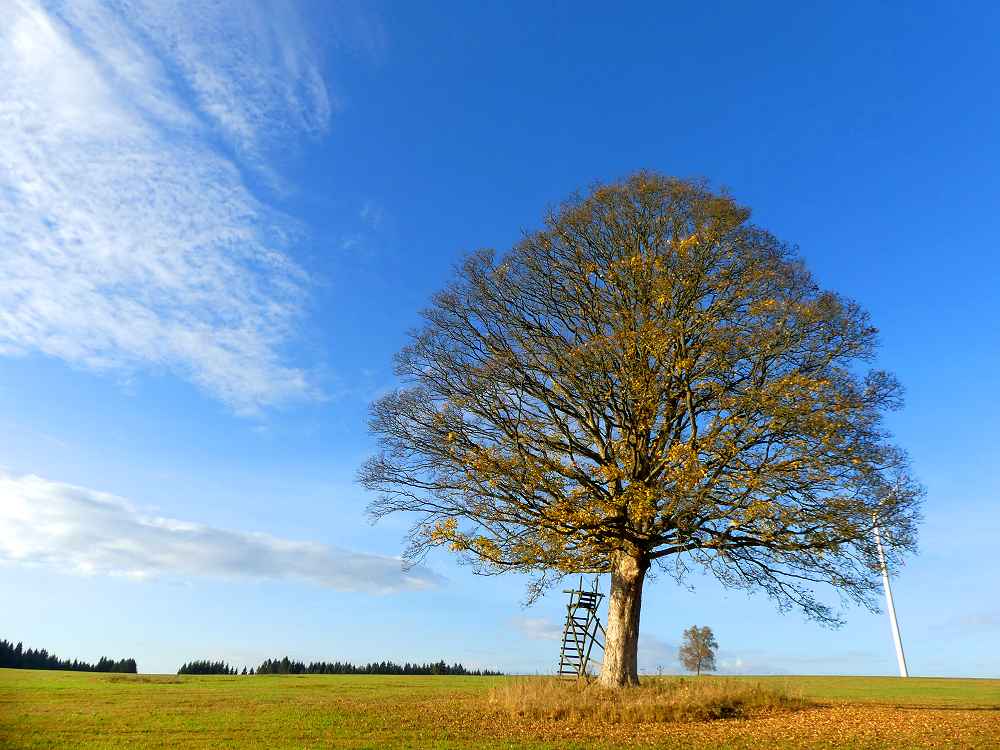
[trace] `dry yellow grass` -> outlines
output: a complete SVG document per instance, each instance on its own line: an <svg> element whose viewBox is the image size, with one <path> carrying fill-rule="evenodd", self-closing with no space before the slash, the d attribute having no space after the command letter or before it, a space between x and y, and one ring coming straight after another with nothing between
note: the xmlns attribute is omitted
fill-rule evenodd
<svg viewBox="0 0 1000 750"><path fill-rule="evenodd" d="M800 696L791 694L781 686L767 685L757 682L702 678L647 678L640 686L622 690L606 689L593 680L577 681L554 678L512 678L494 687L490 694L490 702L515 717L546 720L595 721L623 723L678 722L703 721L727 718L745 718L801 709L809 704Z"/></svg>

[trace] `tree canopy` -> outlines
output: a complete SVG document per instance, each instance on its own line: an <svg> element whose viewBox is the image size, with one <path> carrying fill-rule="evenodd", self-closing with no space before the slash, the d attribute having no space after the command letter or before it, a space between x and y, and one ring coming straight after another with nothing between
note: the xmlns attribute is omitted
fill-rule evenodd
<svg viewBox="0 0 1000 750"><path fill-rule="evenodd" d="M678 658L684 668L699 675L704 671L711 672L716 670L716 652L718 644L713 632L709 626L698 627L693 625L684 631L681 645L678 650Z"/></svg>
<svg viewBox="0 0 1000 750"><path fill-rule="evenodd" d="M360 471L361 484L380 494L369 508L375 518L399 511L416 514L407 555L416 558L434 546L448 545L484 573L516 571L535 573L534 595L566 573L613 573L604 679L615 684L635 681L635 646L643 577L654 564L680 577L693 566L707 570L727 586L764 590L783 608L795 606L821 622L836 623L839 612L815 595L816 584L830 584L847 598L875 608L878 564L872 529L878 523L891 565L914 546L921 489L883 425L883 414L901 404L901 388L891 373L867 367L876 353L877 331L858 304L817 286L794 249L749 221L750 211L705 184L641 172L620 182L596 187L549 212L544 225L501 256L488 249L471 254L432 302L395 364L404 386L372 404L370 426L382 448ZM624 663L614 652L624 637Z"/></svg>

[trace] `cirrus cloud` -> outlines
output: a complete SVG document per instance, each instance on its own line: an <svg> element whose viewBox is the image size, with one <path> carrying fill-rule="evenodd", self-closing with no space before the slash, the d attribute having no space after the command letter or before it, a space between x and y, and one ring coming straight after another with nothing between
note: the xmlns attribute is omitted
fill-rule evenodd
<svg viewBox="0 0 1000 750"><path fill-rule="evenodd" d="M561 639L563 627L546 617L529 617L521 616L512 618L511 623L524 637L530 640L557 641Z"/></svg>
<svg viewBox="0 0 1000 750"><path fill-rule="evenodd" d="M253 412L278 403L320 395L307 370L288 362L287 350L304 310L310 281L288 252L298 226L263 200L247 175L267 184L279 181L268 159L269 147L300 134L321 135L328 127L332 108L314 48L292 6L233 2L107 2L92 0L47 5L31 0L5 2L0 35L0 260L0 354L42 353L94 371L126 373L147 370L177 373L239 412Z"/></svg>
<svg viewBox="0 0 1000 750"><path fill-rule="evenodd" d="M49 567L64 572L121 576L135 579L208 577L256 580L299 580L342 591L358 591L383 594L438 586L444 579L423 566L405 567L399 558L349 551L314 542L283 539L267 534L226 530L146 513L125 499L110 494L30 475L17 477L0 472L0 561Z"/></svg>

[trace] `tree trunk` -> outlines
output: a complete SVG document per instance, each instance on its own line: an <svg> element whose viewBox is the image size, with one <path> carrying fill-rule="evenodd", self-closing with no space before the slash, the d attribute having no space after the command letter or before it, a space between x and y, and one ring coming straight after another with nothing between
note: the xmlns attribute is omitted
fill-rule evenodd
<svg viewBox="0 0 1000 750"><path fill-rule="evenodd" d="M605 645L600 683L608 687L619 687L638 684L637 657L642 591L643 581L649 566L648 560L619 553L612 561L612 572Z"/></svg>

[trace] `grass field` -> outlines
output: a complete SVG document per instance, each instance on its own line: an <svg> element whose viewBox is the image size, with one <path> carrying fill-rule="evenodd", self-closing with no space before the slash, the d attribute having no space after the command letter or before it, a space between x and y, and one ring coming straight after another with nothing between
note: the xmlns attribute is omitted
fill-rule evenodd
<svg viewBox="0 0 1000 750"><path fill-rule="evenodd" d="M511 715L490 701L490 691L506 678L322 676L194 677L93 674L0 669L0 747L7 748L574 748L656 747L661 748L906 748L917 747L1000 748L1000 680L912 679L835 677L699 678L706 679L756 680L774 685L816 703L802 710L753 718L677 724L661 723L610 725L596 722L525 719Z"/></svg>

